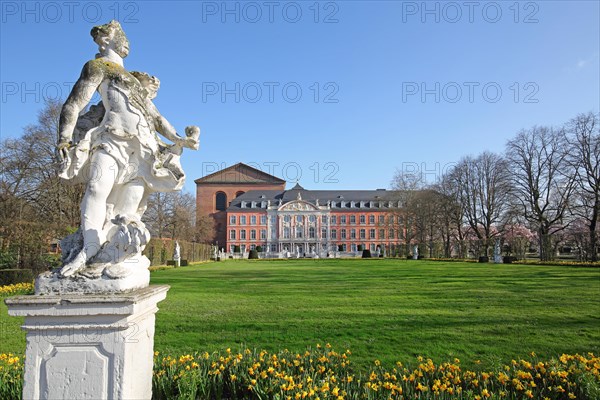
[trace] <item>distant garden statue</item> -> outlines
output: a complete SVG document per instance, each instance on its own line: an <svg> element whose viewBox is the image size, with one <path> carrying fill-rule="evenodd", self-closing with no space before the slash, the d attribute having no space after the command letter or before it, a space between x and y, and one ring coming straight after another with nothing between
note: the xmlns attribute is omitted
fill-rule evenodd
<svg viewBox="0 0 600 400"><path fill-rule="evenodd" d="M142 72L128 72L123 65L123 59L129 54L129 43L119 23L112 20L109 24L94 27L90 33L100 49L96 58L87 62L64 105L60 116L57 154L61 164L60 177L69 182L86 184L86 190L81 205L81 224L79 230L62 241L63 265L60 270L43 274L36 282L36 293L99 292L117 292L144 287L149 285L148 259L141 253L151 237L141 219L146 209L148 196L154 192L168 192L181 190L185 176L180 164L182 148L198 149L200 132L197 126L188 126L185 130L186 136L180 136L173 127L160 113L152 102L160 83L156 77ZM79 115L90 102L96 91L103 100L97 105L92 105L87 113ZM174 143L168 144L158 137L157 132Z"/></svg>

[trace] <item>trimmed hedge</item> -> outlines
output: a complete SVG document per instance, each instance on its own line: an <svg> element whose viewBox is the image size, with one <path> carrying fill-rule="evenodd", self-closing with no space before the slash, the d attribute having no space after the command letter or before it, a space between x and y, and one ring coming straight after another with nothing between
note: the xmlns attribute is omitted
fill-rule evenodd
<svg viewBox="0 0 600 400"><path fill-rule="evenodd" d="M372 257L371 253L369 249L366 249L362 251L362 258L370 258Z"/></svg>
<svg viewBox="0 0 600 400"><path fill-rule="evenodd" d="M175 240L159 238L152 238L146 247L143 253L150 261L152 266L157 265L165 265L167 261L172 259L174 252L175 244ZM211 255L211 246L207 244L189 242L185 241L179 241L180 246L181 262L180 266L184 266L183 261L193 262L206 261L210 259Z"/></svg>
<svg viewBox="0 0 600 400"><path fill-rule="evenodd" d="M0 271L0 286L10 285L20 283L31 283L34 279L33 275L33 271L30 269L5 269Z"/></svg>
<svg viewBox="0 0 600 400"><path fill-rule="evenodd" d="M260 258L258 256L258 251L256 250L250 250L248 258L251 259L256 259Z"/></svg>

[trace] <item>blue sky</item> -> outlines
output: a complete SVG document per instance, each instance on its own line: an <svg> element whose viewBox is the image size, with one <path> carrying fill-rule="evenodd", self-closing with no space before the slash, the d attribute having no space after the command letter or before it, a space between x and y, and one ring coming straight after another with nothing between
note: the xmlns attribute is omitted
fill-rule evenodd
<svg viewBox="0 0 600 400"><path fill-rule="evenodd" d="M251 1L39 2L3 1L0 34L1 84L0 134L2 138L19 136L24 126L33 122L45 96L66 98L84 63L98 51L89 34L92 26L119 18L131 42L131 54L125 61L126 69L146 71L161 78L161 88L155 102L162 113L181 133L187 124L201 126L201 150L184 152L183 165L188 177L185 189L194 192L193 180L224 166L242 161L286 179L290 188L297 180L308 189L371 189L388 187L396 169L423 169L430 181L463 156L487 150L502 152L506 141L521 129L544 124L559 125L581 112L600 112L600 10L598 1L415 2L409 1Z"/></svg>

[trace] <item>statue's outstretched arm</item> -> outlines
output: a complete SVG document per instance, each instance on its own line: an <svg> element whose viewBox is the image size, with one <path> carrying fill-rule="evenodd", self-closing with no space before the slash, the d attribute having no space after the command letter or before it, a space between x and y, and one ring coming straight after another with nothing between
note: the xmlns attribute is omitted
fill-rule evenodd
<svg viewBox="0 0 600 400"><path fill-rule="evenodd" d="M198 149L198 139L199 133L194 137L188 136L188 129L186 129L186 136L184 137L178 135L174 127L170 124L166 118L162 116L153 103L151 108L155 119L155 123L156 129L161 135L177 144L181 145L182 147L186 147L194 149Z"/></svg>
<svg viewBox="0 0 600 400"><path fill-rule="evenodd" d="M59 129L58 148L59 156L64 157L66 149L72 139L74 129L80 112L90 101L93 95L103 79L103 71L98 67L96 59L85 64L78 80L74 86L62 109L59 122Z"/></svg>

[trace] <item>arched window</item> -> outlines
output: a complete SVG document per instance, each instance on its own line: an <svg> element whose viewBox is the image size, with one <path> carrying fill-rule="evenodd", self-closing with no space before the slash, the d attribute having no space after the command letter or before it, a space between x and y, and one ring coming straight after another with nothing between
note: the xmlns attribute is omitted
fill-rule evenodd
<svg viewBox="0 0 600 400"><path fill-rule="evenodd" d="M215 207L217 211L225 211L227 207L227 195L223 192L217 192L216 194L216 198Z"/></svg>
<svg viewBox="0 0 600 400"><path fill-rule="evenodd" d="M235 196L236 198L244 194L246 192L241 191L237 191Z"/></svg>

